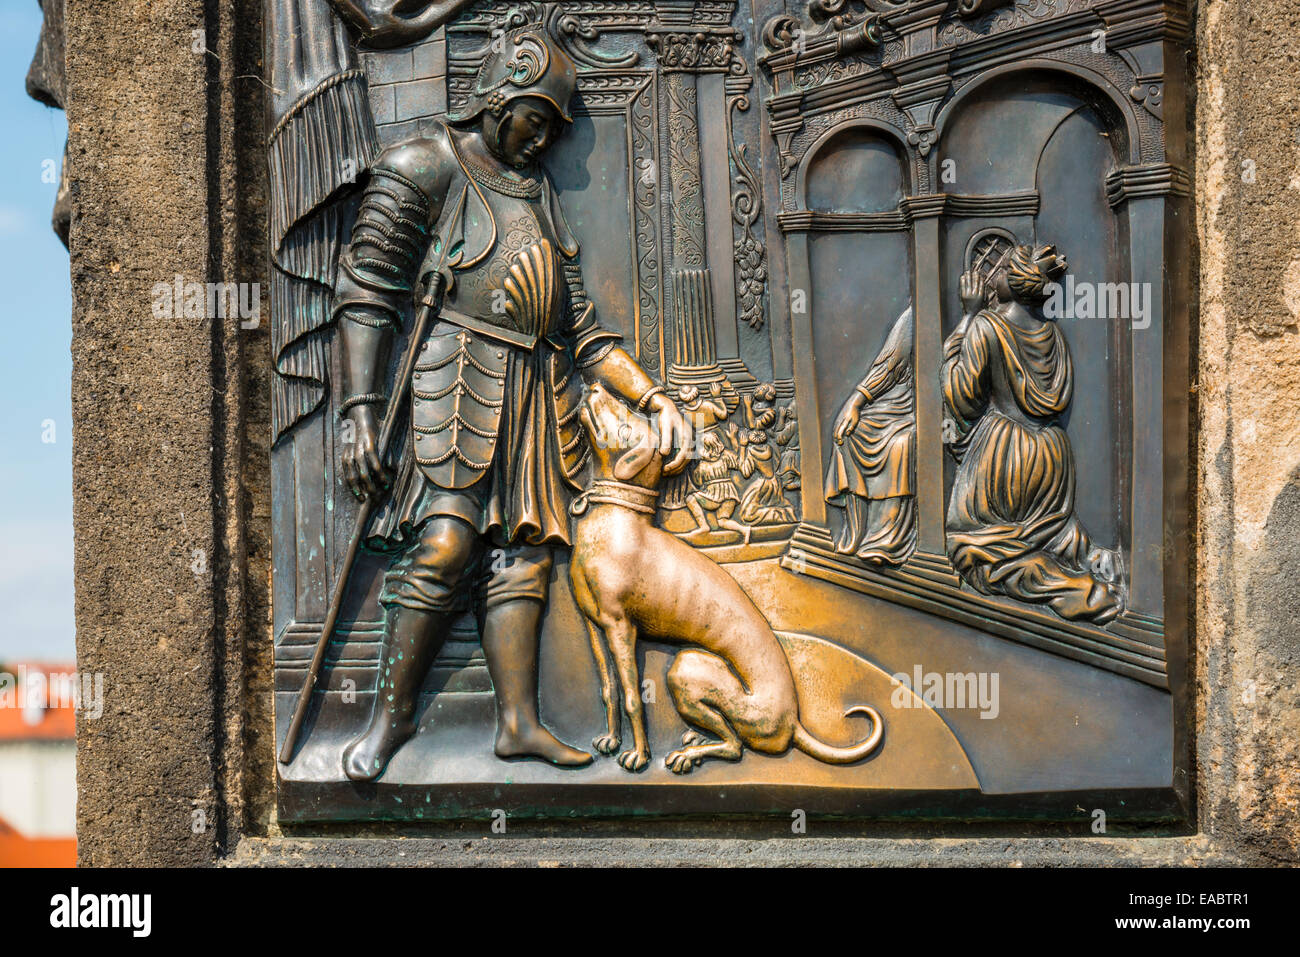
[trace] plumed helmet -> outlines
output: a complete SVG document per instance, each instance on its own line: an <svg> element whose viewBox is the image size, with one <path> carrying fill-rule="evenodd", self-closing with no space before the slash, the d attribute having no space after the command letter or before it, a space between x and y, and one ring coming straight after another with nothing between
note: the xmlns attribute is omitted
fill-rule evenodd
<svg viewBox="0 0 1300 957"><path fill-rule="evenodd" d="M470 121L485 111L497 114L512 100L529 96L541 98L551 103L566 122L573 122L568 106L576 88L576 66L570 56L560 48L543 27L534 24L514 29L495 39L476 76L471 93L463 109L449 118L454 122Z"/></svg>

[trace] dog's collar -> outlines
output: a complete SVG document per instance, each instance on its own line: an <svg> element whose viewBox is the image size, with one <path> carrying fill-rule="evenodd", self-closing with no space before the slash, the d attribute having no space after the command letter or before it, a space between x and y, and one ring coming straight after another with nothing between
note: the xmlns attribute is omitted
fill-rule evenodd
<svg viewBox="0 0 1300 957"><path fill-rule="evenodd" d="M654 515L657 510L658 491L610 480L600 479L592 482L592 487L579 495L574 501L571 507L571 512L575 517L584 514L591 503L601 503L618 505L637 512Z"/></svg>

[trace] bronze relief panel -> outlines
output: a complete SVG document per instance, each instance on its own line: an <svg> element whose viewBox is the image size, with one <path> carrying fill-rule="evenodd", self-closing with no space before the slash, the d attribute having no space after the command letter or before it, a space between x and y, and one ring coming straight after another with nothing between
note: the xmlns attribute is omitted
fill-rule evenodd
<svg viewBox="0 0 1300 957"><path fill-rule="evenodd" d="M1185 128L1165 128L1164 105L1180 106L1187 19L1181 4L1148 0L613 0L567 3L268 0L268 52L276 95L272 120L276 703L281 820L287 822L536 816L831 813L856 817L1048 817L1085 823L1079 791L1117 820L1177 820L1185 816L1186 474L1188 368Z"/></svg>

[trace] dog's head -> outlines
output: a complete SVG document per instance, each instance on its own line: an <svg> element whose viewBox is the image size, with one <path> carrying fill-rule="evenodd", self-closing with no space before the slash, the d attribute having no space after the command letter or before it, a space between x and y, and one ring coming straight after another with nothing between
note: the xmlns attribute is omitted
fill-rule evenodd
<svg viewBox="0 0 1300 957"><path fill-rule="evenodd" d="M596 478L611 479L649 489L656 488L663 472L663 458L658 447L658 437L650 421L630 409L596 382L591 386L579 416L588 433Z"/></svg>

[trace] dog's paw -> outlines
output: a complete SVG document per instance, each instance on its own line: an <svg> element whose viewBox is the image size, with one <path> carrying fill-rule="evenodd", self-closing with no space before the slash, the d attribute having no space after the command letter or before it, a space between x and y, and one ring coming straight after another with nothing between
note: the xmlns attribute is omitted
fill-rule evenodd
<svg viewBox="0 0 1300 957"><path fill-rule="evenodd" d="M709 743L707 738L701 733L692 729L687 729L682 736L682 742L683 746L690 746L701 745Z"/></svg>
<svg viewBox="0 0 1300 957"><path fill-rule="evenodd" d="M619 765L631 772L639 771L648 765L650 756L648 751L627 750L621 753L618 758Z"/></svg>
<svg viewBox="0 0 1300 957"><path fill-rule="evenodd" d="M701 758L692 754L689 748L672 752L666 756L664 763L667 768L674 773L679 774L689 773L701 763Z"/></svg>
<svg viewBox="0 0 1300 957"><path fill-rule="evenodd" d="M604 734L593 739L592 744L595 750L600 753L606 755L611 755L618 749L621 743L621 738L617 735Z"/></svg>

